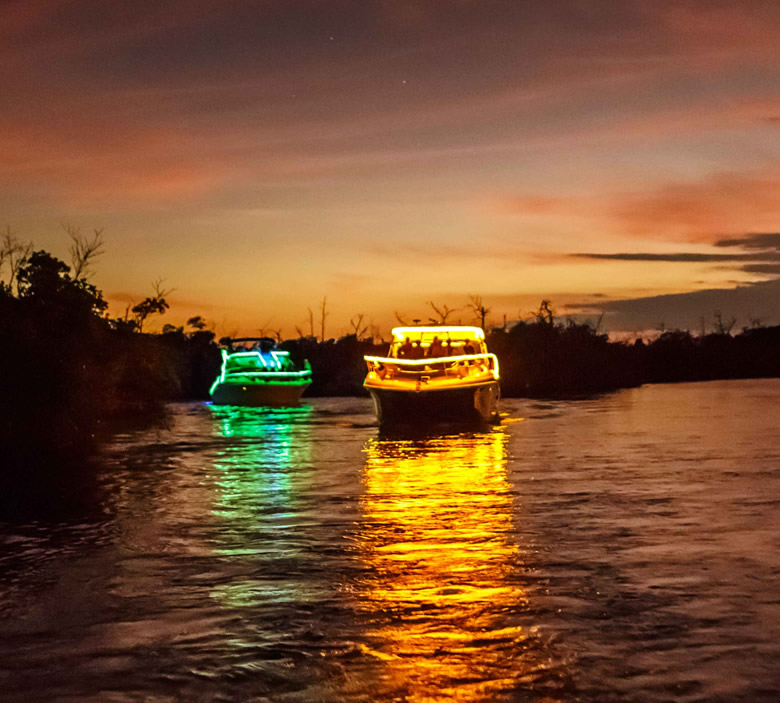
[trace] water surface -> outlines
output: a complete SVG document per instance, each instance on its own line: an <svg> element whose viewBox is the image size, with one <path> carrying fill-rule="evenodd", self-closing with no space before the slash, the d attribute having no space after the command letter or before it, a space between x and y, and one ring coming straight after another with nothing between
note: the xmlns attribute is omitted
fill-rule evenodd
<svg viewBox="0 0 780 703"><path fill-rule="evenodd" d="M578 701L778 701L780 695L780 503L779 380L650 386L580 401L505 400L502 408L518 421L483 432L385 436L374 426L370 400L323 398L289 410L219 408L202 404L174 405L169 428L117 436L91 468L94 479L63 492L57 513L22 513L0 525L0 700L7 701Z"/></svg>

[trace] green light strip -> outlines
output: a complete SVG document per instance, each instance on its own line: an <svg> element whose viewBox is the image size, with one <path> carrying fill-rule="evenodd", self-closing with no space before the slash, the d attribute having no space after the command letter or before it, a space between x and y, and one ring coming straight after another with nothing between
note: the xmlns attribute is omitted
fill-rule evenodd
<svg viewBox="0 0 780 703"><path fill-rule="evenodd" d="M213 385L210 393L212 396L219 385L235 387L244 385L249 387L262 386L295 386L297 387L309 385L310 379L296 379L286 380L269 378L267 379L260 379L240 381L234 380L229 380L221 383L217 382Z"/></svg>
<svg viewBox="0 0 780 703"><path fill-rule="evenodd" d="M210 388L209 395L213 395L216 389L220 384L227 383L231 385L238 385L242 382L236 379L240 377L253 377L267 384L296 386L311 382L311 368L300 371L249 371L238 369L226 370L227 362L234 357L258 357L264 368L268 367L261 353L257 351L237 352L229 355L225 349L221 349L222 367L219 375ZM271 353L277 368L281 368L281 362L278 357L290 356L288 351L274 350Z"/></svg>
<svg viewBox="0 0 780 703"><path fill-rule="evenodd" d="M289 377L301 377L305 375L310 375L312 371L306 370L293 372L271 371L273 372L265 371L244 371L232 370L226 373L227 378L232 375L253 376Z"/></svg>

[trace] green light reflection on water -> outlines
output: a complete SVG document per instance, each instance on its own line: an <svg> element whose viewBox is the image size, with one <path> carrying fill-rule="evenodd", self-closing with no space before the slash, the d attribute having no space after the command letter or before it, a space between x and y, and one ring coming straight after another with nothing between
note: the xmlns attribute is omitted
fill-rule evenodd
<svg viewBox="0 0 780 703"><path fill-rule="evenodd" d="M214 549L217 554L235 561L239 571L233 581L215 586L211 594L223 607L244 608L269 603L293 602L307 599L299 585L290 580L268 582L262 578L242 573L246 569L256 574L258 565L295 557L299 551L287 534L298 518L301 501L300 495L311 475L311 406L303 405L290 408L273 408L226 406L210 406L214 421L215 435L225 440L214 461L216 493L213 514L225 521L218 533L219 545Z"/></svg>
<svg viewBox="0 0 780 703"><path fill-rule="evenodd" d="M218 434L223 437L237 440L222 448L215 463L219 478L217 482L219 493L215 514L227 517L254 517L260 504L268 501L275 505L295 505L296 497L292 479L292 469L308 469L311 459L308 421L313 410L309 405L292 408L257 408L230 406L211 406Z"/></svg>

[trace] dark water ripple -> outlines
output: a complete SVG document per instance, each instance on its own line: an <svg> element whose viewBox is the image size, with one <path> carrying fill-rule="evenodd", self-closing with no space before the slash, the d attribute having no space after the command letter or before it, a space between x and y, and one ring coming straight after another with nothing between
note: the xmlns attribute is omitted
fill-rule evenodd
<svg viewBox="0 0 780 703"><path fill-rule="evenodd" d="M773 380L646 387L581 401L507 401L503 406L516 421L486 432L386 437L375 429L367 400L317 400L293 410L224 409L201 405L175 406L170 428L118 436L94 466L89 490L62 493L63 510L0 522L0 700L5 701L577 701L780 701L780 382Z"/></svg>

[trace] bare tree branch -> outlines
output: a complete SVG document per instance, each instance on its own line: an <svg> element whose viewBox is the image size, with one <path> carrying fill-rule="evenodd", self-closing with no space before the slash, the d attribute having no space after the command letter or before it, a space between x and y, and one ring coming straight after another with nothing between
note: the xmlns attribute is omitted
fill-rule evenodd
<svg viewBox="0 0 780 703"><path fill-rule="evenodd" d="M168 289L163 289L162 286L164 279L156 279L152 284L156 299L157 298L163 298L169 295L176 290L174 288Z"/></svg>
<svg viewBox="0 0 780 703"><path fill-rule="evenodd" d="M32 251L33 247L33 242L22 243L15 235L10 226L6 226L6 230L0 243L0 282L2 279L2 267L7 261L9 272L8 286L11 291L16 283L16 291L18 295L18 276L19 270L22 264Z"/></svg>
<svg viewBox="0 0 780 703"><path fill-rule="evenodd" d="M90 272L91 266L98 257L104 253L103 229L93 229L93 236L89 238L81 234L79 228L69 224L62 224L63 228L71 239L71 245L69 249L74 279L86 279Z"/></svg>
<svg viewBox="0 0 780 703"><path fill-rule="evenodd" d="M470 302L468 307L469 307L480 322L480 327L485 328L486 319L491 309L484 306L482 296L469 294Z"/></svg>
<svg viewBox="0 0 780 703"><path fill-rule="evenodd" d="M715 324L715 329L717 334L726 335L730 335L732 329L738 320L734 317L732 317L728 320L723 320L722 314L719 310L714 312Z"/></svg>
<svg viewBox="0 0 780 703"><path fill-rule="evenodd" d="M327 298L323 296L320 306L320 321L321 341L325 342L325 320L329 314L326 310L326 304Z"/></svg>
<svg viewBox="0 0 780 703"><path fill-rule="evenodd" d="M265 337L270 336L266 333L268 332L272 333L274 331L269 327L273 319L273 316L267 320L261 327L257 328L258 333L261 337Z"/></svg>
<svg viewBox="0 0 780 703"><path fill-rule="evenodd" d="M454 312L458 310L458 308L449 308L449 306L445 304L441 306L438 306L431 301L428 301L428 303L434 311L438 317L438 320L442 324L446 324L448 317ZM432 318L432 322L437 322L436 320Z"/></svg>
<svg viewBox="0 0 780 703"><path fill-rule="evenodd" d="M368 329L368 325L363 325L364 313L360 313L350 318L350 325L352 333L359 341L364 334L365 334Z"/></svg>
<svg viewBox="0 0 780 703"><path fill-rule="evenodd" d="M394 315L396 320L402 325L405 326L410 326L410 325L405 316L403 313L399 313L398 311L394 311Z"/></svg>

